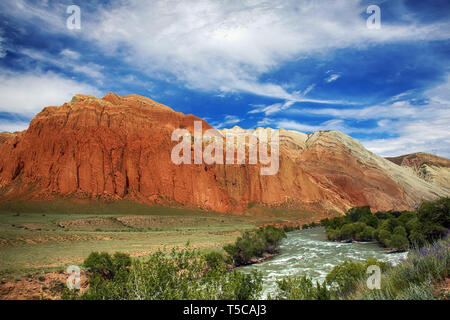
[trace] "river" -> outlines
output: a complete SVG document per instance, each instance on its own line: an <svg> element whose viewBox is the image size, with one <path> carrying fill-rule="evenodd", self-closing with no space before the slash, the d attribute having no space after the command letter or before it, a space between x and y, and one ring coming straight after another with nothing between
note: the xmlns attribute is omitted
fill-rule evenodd
<svg viewBox="0 0 450 320"><path fill-rule="evenodd" d="M315 281L322 282L335 265L342 263L345 259L364 260L373 257L379 260L388 261L395 265L403 258L406 258L407 253L400 253L386 254L383 248L374 243L348 243L332 242L327 240L324 228L313 228L308 230L295 231L287 233L287 238L283 240L280 246L280 255L263 262L251 265L240 267L237 270L244 272L249 272L252 270L257 270L261 272L263 276L263 297L266 297L268 293L274 292L276 285L276 281L287 275L306 275L311 277Z"/></svg>

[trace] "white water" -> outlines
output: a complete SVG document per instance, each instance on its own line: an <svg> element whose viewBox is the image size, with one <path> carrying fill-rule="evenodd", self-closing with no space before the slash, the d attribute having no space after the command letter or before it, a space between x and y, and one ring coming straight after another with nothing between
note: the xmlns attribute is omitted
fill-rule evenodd
<svg viewBox="0 0 450 320"><path fill-rule="evenodd" d="M276 289L276 281L281 279L283 276L294 275L306 275L312 278L315 283L316 280L322 282L335 265L341 264L347 259L362 261L372 257L378 260L388 261L395 265L403 258L406 258L407 253L402 253L386 254L383 248L374 243L344 243L327 241L324 228L315 228L299 231L295 231L287 233L287 238L283 240L280 249L281 254L267 261L260 263L237 268L239 271L246 272L253 270L259 270L263 275L263 298Z"/></svg>

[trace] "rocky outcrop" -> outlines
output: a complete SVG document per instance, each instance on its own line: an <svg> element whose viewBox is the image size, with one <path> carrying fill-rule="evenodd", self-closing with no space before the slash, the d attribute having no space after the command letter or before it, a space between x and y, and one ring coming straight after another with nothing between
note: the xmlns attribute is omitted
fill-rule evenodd
<svg viewBox="0 0 450 320"><path fill-rule="evenodd" d="M450 159L445 158L426 153L414 153L397 157L391 157L385 158L390 161L409 170L420 178L441 188L450 193Z"/></svg>
<svg viewBox="0 0 450 320"><path fill-rule="evenodd" d="M185 115L144 97L135 95L121 96L110 93L101 99L90 96L78 95L69 102L57 107L47 107L32 120L28 129L0 141L0 201L11 199L51 199L55 196L88 197L101 200L128 199L144 203L172 206L180 205L222 212L242 212L255 203L264 206L321 211L342 211L354 205L368 205L379 210L412 208L423 200L450 194L445 189L412 175L408 170L370 152L354 139L336 131L322 131L307 135L296 131L280 130L280 160L278 173L274 175L260 175L261 164L174 164L171 160L171 151L178 142L171 139L173 131L180 128L193 133L195 121L201 121L203 132L212 128L203 120L192 115ZM225 135L227 130L216 131L217 136ZM238 128L228 130L244 130Z"/></svg>
<svg viewBox="0 0 450 320"><path fill-rule="evenodd" d="M8 141L9 140L17 136L15 135L17 134L6 132L0 132L0 144L1 144Z"/></svg>

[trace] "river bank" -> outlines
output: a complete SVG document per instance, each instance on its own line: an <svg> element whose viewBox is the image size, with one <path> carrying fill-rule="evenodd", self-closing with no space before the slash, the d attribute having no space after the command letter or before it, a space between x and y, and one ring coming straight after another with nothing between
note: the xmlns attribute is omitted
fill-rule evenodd
<svg viewBox="0 0 450 320"><path fill-rule="evenodd" d="M394 265L407 257L407 252L387 254L382 247L375 243L370 242L350 243L345 243L335 242L327 240L324 228L319 227L298 231L294 231L287 233L287 238L283 240L280 246L280 254L271 259L254 264L236 268L237 270L248 273L254 270L260 271L263 275L263 296L266 297L269 293L273 292L276 285L276 281L285 276L300 275L306 275L310 277L315 281L322 282L333 267L349 259L360 261L366 260L371 257L388 262Z"/></svg>

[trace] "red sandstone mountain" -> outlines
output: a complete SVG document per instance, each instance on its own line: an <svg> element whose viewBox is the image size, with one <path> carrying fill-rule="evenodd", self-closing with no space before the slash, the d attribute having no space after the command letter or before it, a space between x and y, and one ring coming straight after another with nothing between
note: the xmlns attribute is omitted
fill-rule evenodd
<svg viewBox="0 0 450 320"><path fill-rule="evenodd" d="M278 173L272 176L260 176L260 165L223 165L189 164L175 165L171 160L171 150L178 142L170 141L173 129L184 128L192 132L194 120L202 121L204 131L211 128L206 122L192 115L184 115L149 99L137 95L119 96L111 93L101 99L90 96L77 95L71 101L59 107L47 107L32 120L28 130L14 134L0 134L0 202L10 199L51 199L57 195L106 199L128 199L144 203L170 205L178 204L223 212L241 212L251 204L258 203L268 206L341 212L351 206L368 205L378 210L397 209L411 209L424 200L449 195L449 190L421 179L404 168L370 152L354 139L336 131L322 131L307 135L296 131L280 130L280 167Z"/></svg>

